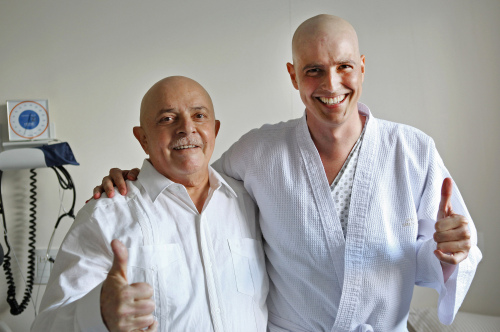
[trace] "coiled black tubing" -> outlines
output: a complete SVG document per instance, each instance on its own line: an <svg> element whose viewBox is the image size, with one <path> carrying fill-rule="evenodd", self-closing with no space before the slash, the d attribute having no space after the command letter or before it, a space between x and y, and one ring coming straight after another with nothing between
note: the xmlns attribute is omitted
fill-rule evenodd
<svg viewBox="0 0 500 332"><path fill-rule="evenodd" d="M10 313L13 315L18 315L24 311L29 303L34 283L35 265L36 255L35 251L36 235L36 192L37 186L36 173L36 169L30 169L30 203L29 201L30 208L29 221L28 264L26 284L26 288L22 302L19 304L16 299L16 289L10 265L10 247L5 233L5 240L8 250L5 256L3 265L6 277L8 287L7 294L7 301L11 308Z"/></svg>
<svg viewBox="0 0 500 332"><path fill-rule="evenodd" d="M26 288L22 302L19 304L16 299L16 288L11 267L10 247L7 235L7 225L5 217L5 211L2 200L1 186L2 172L0 169L0 214L2 214L3 219L5 243L7 247L7 251L5 254L3 264L8 287L7 294L7 301L11 308L10 313L13 315L19 315L25 310L29 303L31 297L34 281L36 253L35 254L36 232L36 192L37 186L36 173L35 169L30 169L30 184L29 220L28 255L28 264L26 284ZM54 228L57 229L60 222L64 217L70 217L75 219L74 210L76 199L76 190L69 172L62 166L55 166L51 167L56 174L59 184L63 190L73 190L73 199L71 207L67 213L60 215Z"/></svg>

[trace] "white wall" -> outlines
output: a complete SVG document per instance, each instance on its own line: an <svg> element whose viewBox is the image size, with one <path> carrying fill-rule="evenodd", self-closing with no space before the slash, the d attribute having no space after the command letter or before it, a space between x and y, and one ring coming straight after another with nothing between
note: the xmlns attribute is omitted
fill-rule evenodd
<svg viewBox="0 0 500 332"><path fill-rule="evenodd" d="M248 1L143 1L121 0L95 1L0 1L0 121L5 139L7 99L48 98L51 118L56 123L58 139L69 142L81 167L67 166L77 185L78 210L110 167L140 167L144 154L132 134L132 127L138 123L138 107L143 94L154 82L166 76L178 74L194 78L207 88L213 98L217 114L222 123L214 159L243 133L254 127L301 116L303 107L287 76L285 63L291 60L290 43L293 31L303 20L320 13L332 13L348 19L357 29L362 51L366 56L366 75L362 101L368 104L375 116L412 125L433 136L444 160L459 186L483 239L484 258L462 308L467 311L500 316L500 289L494 286L500 273L500 228L498 224L500 179L498 175L500 131L499 57L500 4L497 0L419 1L302 1L298 0ZM4 174L3 193L7 211L9 234L25 274L27 239L28 171L9 171ZM52 169L39 170L37 248L46 248L59 208L57 184ZM0 274L0 320L6 321L14 331L27 331L34 317L33 306L20 316L11 316L5 300L6 288L2 270ZM437 298L433 291L416 289L414 306L434 305ZM65 218L56 236L55 245L59 245L71 222ZM18 302L25 290L21 277L16 274ZM70 202L66 193L65 204Z"/></svg>

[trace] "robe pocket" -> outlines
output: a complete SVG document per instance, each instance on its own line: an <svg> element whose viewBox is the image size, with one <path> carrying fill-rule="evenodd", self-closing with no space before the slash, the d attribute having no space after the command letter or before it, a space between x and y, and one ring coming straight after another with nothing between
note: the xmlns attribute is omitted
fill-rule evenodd
<svg viewBox="0 0 500 332"><path fill-rule="evenodd" d="M229 248L230 248L237 288L239 292L251 296L261 293L261 289L265 284L264 280L267 276L265 269L264 255L261 242L248 238L244 238L240 239L228 239Z"/></svg>

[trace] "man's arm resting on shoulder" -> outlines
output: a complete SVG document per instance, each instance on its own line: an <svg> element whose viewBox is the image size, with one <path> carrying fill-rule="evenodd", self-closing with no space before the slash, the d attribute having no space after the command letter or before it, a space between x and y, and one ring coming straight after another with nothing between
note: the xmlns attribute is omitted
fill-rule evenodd
<svg viewBox="0 0 500 332"><path fill-rule="evenodd" d="M101 185L94 187L93 194L92 198L96 199L100 198L102 193L106 193L107 197L113 197L115 194L115 186L121 195L127 195L127 189L126 180L136 181L138 176L140 172L140 168L135 168L131 170L122 170L118 168L112 168L107 176L103 177ZM217 161L212 165L218 171L220 170L216 168Z"/></svg>
<svg viewBox="0 0 500 332"><path fill-rule="evenodd" d="M135 168L131 170L122 170L118 168L111 168L108 176L103 177L101 185L96 186L94 189L92 198L99 199L102 193L106 193L107 197L113 197L115 193L115 185L121 195L126 195L127 191L126 180L134 181L137 180L138 175L140 172L140 168ZM231 168L231 165L235 163L242 157L237 154L232 153L235 151L239 152L237 146L238 142L230 147L228 151L224 152L222 156L211 165L217 172L230 176L237 180L242 180L241 176Z"/></svg>
<svg viewBox="0 0 500 332"><path fill-rule="evenodd" d="M109 198L114 197L115 191L114 186L116 186L118 190L121 195L126 195L127 191L126 180L130 180L133 181L137 180L138 175L140 172L140 168L135 168L131 170L122 170L118 168L111 168L108 176L103 177L101 185L94 187L93 194L92 198L96 199L100 198L102 193L105 192Z"/></svg>
<svg viewBox="0 0 500 332"><path fill-rule="evenodd" d="M103 177L101 185L94 187L93 194L92 198L96 199L100 198L102 193L106 193L107 197L113 197L115 193L115 186L121 195L127 195L127 189L126 180L136 181L141 169L135 168L131 170L122 170L118 168L112 168L107 176ZM221 173L220 168L216 165L219 165L218 160L212 165L217 171Z"/></svg>

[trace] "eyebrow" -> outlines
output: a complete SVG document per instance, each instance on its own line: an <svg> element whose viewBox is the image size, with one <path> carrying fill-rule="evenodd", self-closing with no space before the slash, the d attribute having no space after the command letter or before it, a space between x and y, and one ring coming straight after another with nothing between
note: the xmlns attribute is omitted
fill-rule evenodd
<svg viewBox="0 0 500 332"><path fill-rule="evenodd" d="M165 109L161 109L157 112L157 116L158 116L164 113L175 112L176 109L174 108L163 108ZM189 108L191 109L189 110L203 110L208 111L208 108L204 106L194 106Z"/></svg>
<svg viewBox="0 0 500 332"><path fill-rule="evenodd" d="M345 64L356 65L356 62L350 59L341 59L334 62L335 65L340 65ZM302 70L304 71L309 69L316 68L323 68L324 66L324 64L316 63L312 63L304 66Z"/></svg>
<svg viewBox="0 0 500 332"><path fill-rule="evenodd" d="M173 111L176 109L172 108L163 108L165 109L161 109L157 112L156 117L158 117L165 113L175 112Z"/></svg>
<svg viewBox="0 0 500 332"><path fill-rule="evenodd" d="M192 110L203 110L208 111L208 108L204 106L196 106L189 108Z"/></svg>

